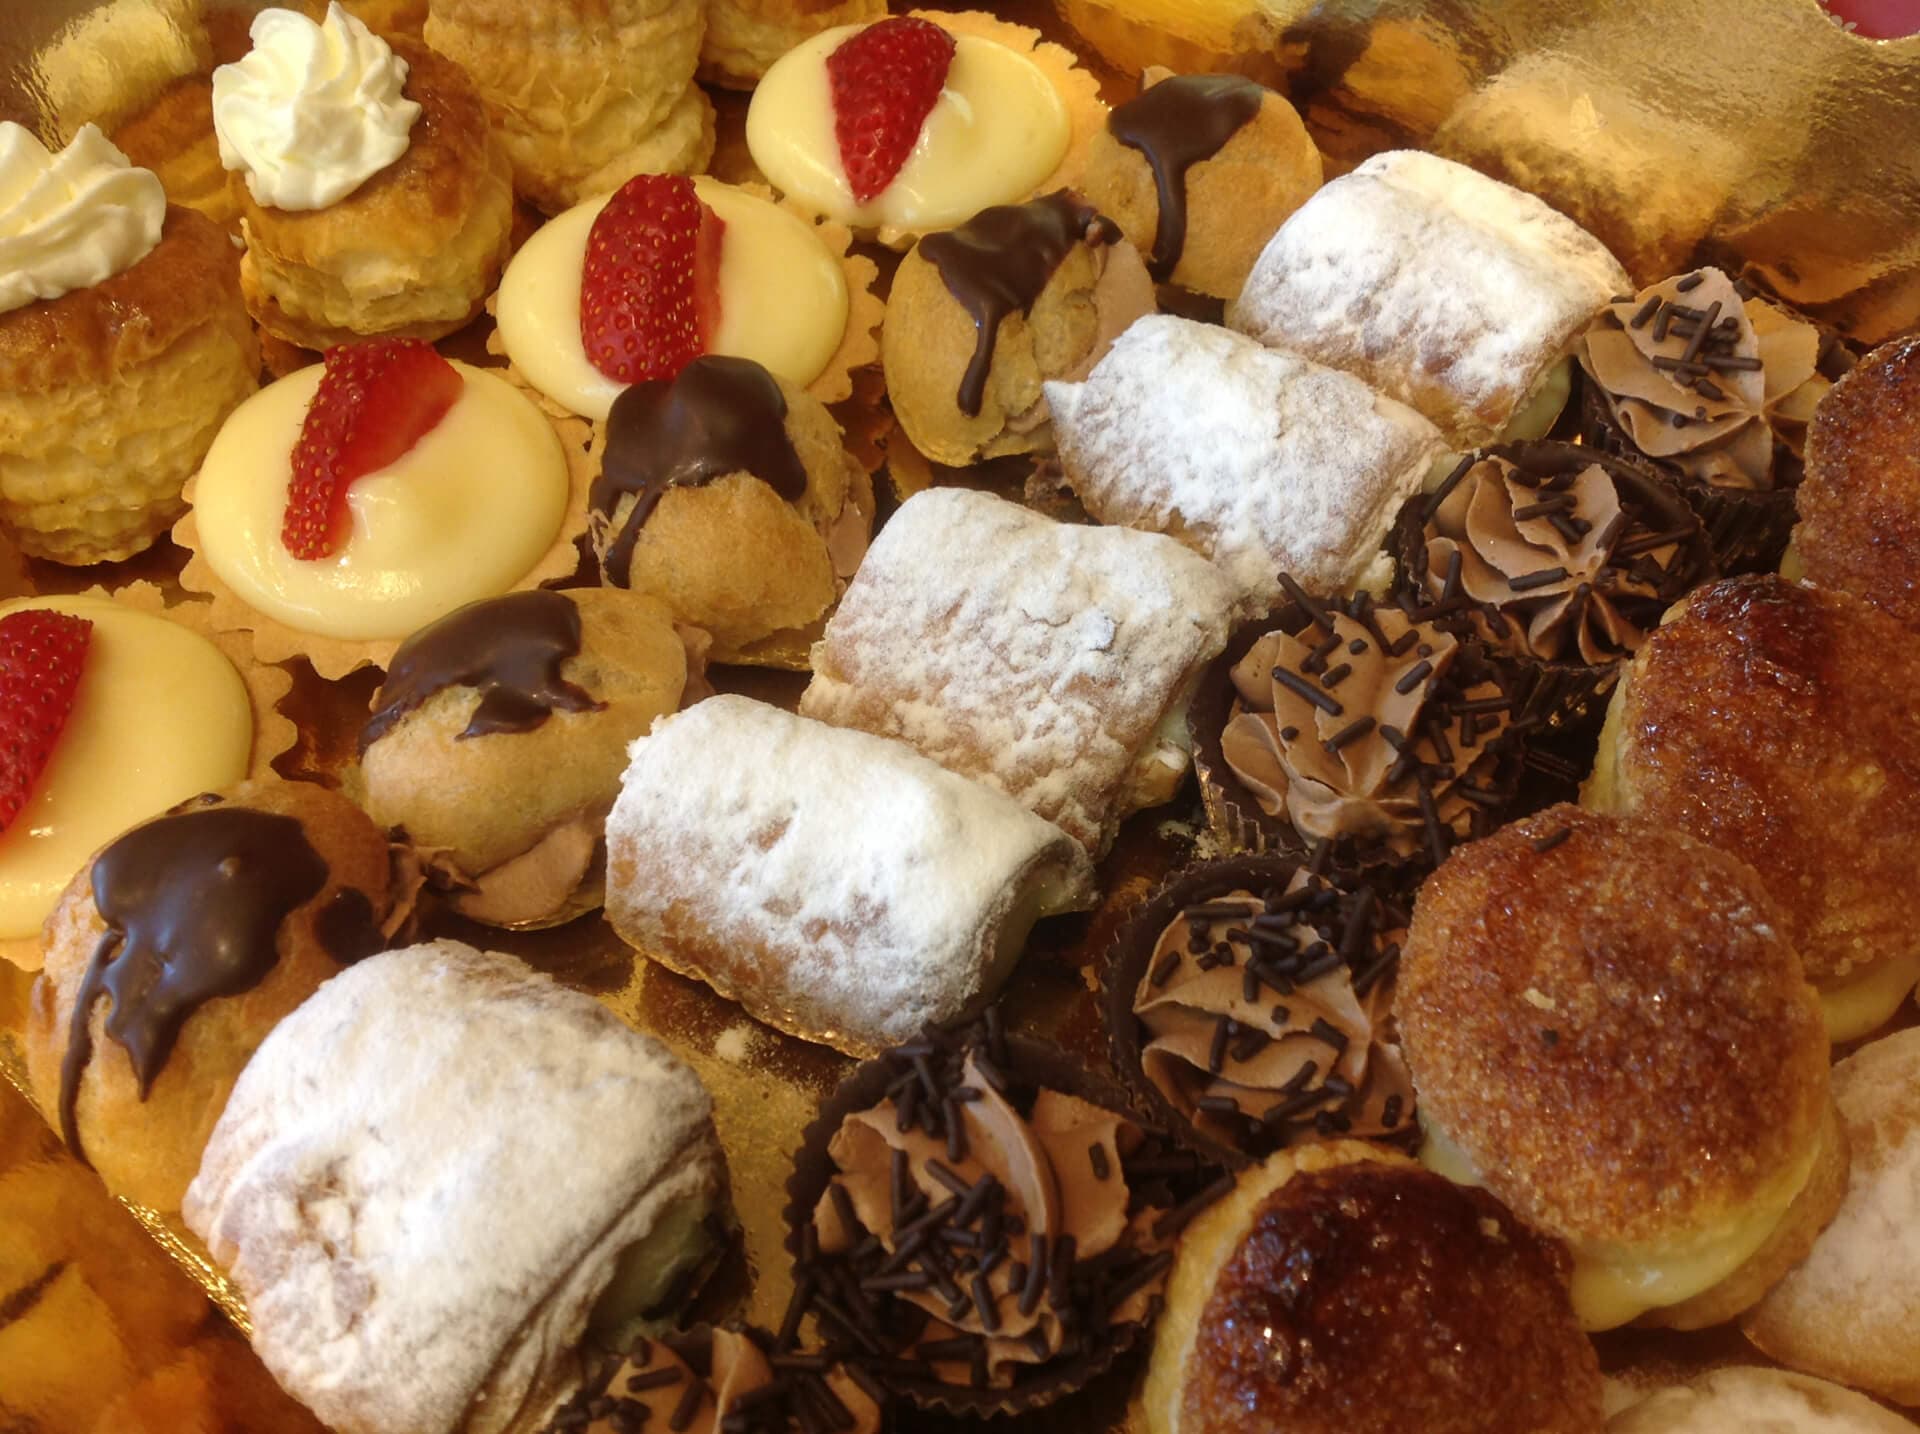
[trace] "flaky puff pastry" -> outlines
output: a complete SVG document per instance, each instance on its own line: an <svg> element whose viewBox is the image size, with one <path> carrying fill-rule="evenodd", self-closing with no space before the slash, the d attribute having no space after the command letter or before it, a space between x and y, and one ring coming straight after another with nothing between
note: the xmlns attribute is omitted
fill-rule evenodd
<svg viewBox="0 0 1920 1434"><path fill-rule="evenodd" d="M404 154L338 202L318 210L294 212L260 204L250 195L242 172L229 175L229 190L239 207L246 246L240 279L250 312L266 333L301 347L319 350L373 335L440 338L476 316L508 257L513 216L511 172L506 152L491 131L485 107L458 66L418 44L398 38L392 48L410 66L404 94L422 106Z"/></svg>
<svg viewBox="0 0 1920 1434"><path fill-rule="evenodd" d="M692 83L706 26L702 0L517 0L431 0L424 35L433 48L465 67L487 102L512 160L516 188L534 206L553 214L595 193L611 190L636 173L695 173L710 159L714 141L712 106Z"/></svg>
<svg viewBox="0 0 1920 1434"><path fill-rule="evenodd" d="M191 209L170 205L159 244L132 267L98 284L0 315L0 518L27 555L77 565L122 559L146 548L185 510L181 492L227 414L258 387L259 353L241 298L234 253L225 232Z"/></svg>
<svg viewBox="0 0 1920 1434"><path fill-rule="evenodd" d="M212 116L211 80L207 74L196 74L179 79L116 129L112 139L134 165L152 170L161 180L169 201L195 209L235 235L239 232L239 205L228 185L227 173L221 163Z"/></svg>
<svg viewBox="0 0 1920 1434"><path fill-rule="evenodd" d="M887 14L886 0L708 0L706 33L700 53L699 78L708 83L734 89L752 89L776 59L806 39L829 28L877 21Z"/></svg>

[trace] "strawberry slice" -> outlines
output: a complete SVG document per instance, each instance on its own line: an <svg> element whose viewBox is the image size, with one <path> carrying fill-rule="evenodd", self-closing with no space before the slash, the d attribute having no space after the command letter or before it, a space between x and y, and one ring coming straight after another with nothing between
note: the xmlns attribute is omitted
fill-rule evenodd
<svg viewBox="0 0 1920 1434"><path fill-rule="evenodd" d="M4 832L21 812L44 771L70 715L87 654L93 624L89 620L45 609L26 609L0 618L0 832Z"/></svg>
<svg viewBox="0 0 1920 1434"><path fill-rule="evenodd" d="M706 352L720 317L719 268L725 224L699 197L690 178L641 174L616 191L596 217L590 231L582 276L580 317L582 341L590 361L605 375L627 385L653 379L671 380L694 358Z"/></svg>
<svg viewBox="0 0 1920 1434"><path fill-rule="evenodd" d="M926 20L904 15L874 23L847 39L831 53L826 61L840 157L856 203L865 205L891 183L910 154L943 87L955 53L955 41L948 31Z"/></svg>
<svg viewBox="0 0 1920 1434"><path fill-rule="evenodd" d="M346 492L353 481L395 463L437 425L460 396L464 383L457 370L428 343L418 339L383 339L336 347L326 352L324 374L307 411L295 449L281 539L294 558L311 561L331 556L345 540L352 527Z"/></svg>

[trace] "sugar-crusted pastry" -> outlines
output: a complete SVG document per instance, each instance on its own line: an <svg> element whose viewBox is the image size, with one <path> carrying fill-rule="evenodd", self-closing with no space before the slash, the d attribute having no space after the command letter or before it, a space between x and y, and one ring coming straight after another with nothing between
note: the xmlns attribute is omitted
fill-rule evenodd
<svg viewBox="0 0 1920 1434"><path fill-rule="evenodd" d="M1826 1036L1817 1002L1765 883L1738 859L1648 819L1608 817L1560 804L1457 851L1421 888L1401 960L1395 1008L1427 1138L1420 1158L1453 1180L1487 1188L1535 1228L1566 1240L1573 1252L1572 1304L1584 1328L1604 1330L1633 1319L1690 1329L1724 1321L1753 1304L1806 1253L1838 1207L1846 1185L1846 1148L1829 1089Z"/></svg>
<svg viewBox="0 0 1920 1434"><path fill-rule="evenodd" d="M1920 667L1920 646L1888 616L1844 593L1801 587L1767 575L1725 581L1697 591L1649 638L1613 701L1583 802L1599 810L1636 813L1681 829L1749 863L1764 880L1821 1001L1833 1040L1856 1040L1887 1021L1920 979L1920 945L1914 938L1907 895L1920 878L1920 740L1906 714L1906 694Z"/></svg>
<svg viewBox="0 0 1920 1434"><path fill-rule="evenodd" d="M872 1053L987 999L1013 967L1035 918L1086 903L1090 871L1083 850L1066 835L996 792L946 771L899 743L815 722L742 697L722 695L656 723L652 735L637 741L608 825L607 913L617 932L645 955L706 982L772 1026L855 1053Z"/></svg>
<svg viewBox="0 0 1920 1434"><path fill-rule="evenodd" d="M334 3L320 25L288 9L266 9L252 22L253 49L246 58L214 72L213 118L247 248L240 269L249 309L264 331L290 344L318 350L373 334L439 338L473 319L497 281L511 242L512 194L507 154L492 134L481 102L461 68L416 42L383 40Z"/></svg>
<svg viewBox="0 0 1920 1434"><path fill-rule="evenodd" d="M1566 1248L1535 1232L1487 1193L1457 1188L1400 1156L1352 1141L1276 1153L1184 1231L1134 1417L1148 1434L1220 1434L1257 1428L1277 1434L1477 1434L1491 1430L1552 1434L1596 1434L1601 1424L1602 1387L1597 1361L1568 1304Z"/></svg>
<svg viewBox="0 0 1920 1434"><path fill-rule="evenodd" d="M1384 573L1383 543L1393 519L1444 451L1439 433L1418 414L1346 375L1210 325L1166 315L1144 317L1121 335L1084 383L1046 385L1060 459L1076 494L1096 520L1172 534L1224 569L1249 612L1263 611L1282 601L1279 573L1288 570L1312 593L1342 592Z"/></svg>
<svg viewBox="0 0 1920 1434"><path fill-rule="evenodd" d="M342 1434L488 1434L535 1429L580 1374L577 1348L592 1321L610 1325L657 1306L707 1254L724 1198L725 1170L701 1081L658 1042L632 1030L601 1005L506 956L443 941L376 955L327 983L268 1037L237 1083L183 1208L188 1223L246 1298L255 1350L281 1383Z"/></svg>
<svg viewBox="0 0 1920 1434"><path fill-rule="evenodd" d="M159 177L171 202L196 210L234 235L239 233L239 204L228 185L227 173L222 164L212 118L212 88L210 75L202 73L180 78L112 132L112 141L135 165L150 169Z"/></svg>
<svg viewBox="0 0 1920 1434"><path fill-rule="evenodd" d="M800 703L805 716L899 740L949 769L1002 791L1097 854L1104 853L1125 815L1172 798L1188 766L1184 711L1200 671L1225 644L1233 591L1213 567L1168 538L1123 529L1061 524L1001 498L960 489L935 489L911 497L883 529L813 652L814 677Z"/></svg>
<svg viewBox="0 0 1920 1434"><path fill-rule="evenodd" d="M888 13L884 0L708 0L698 75L707 84L739 90L752 90L781 56L824 29L879 21Z"/></svg>
<svg viewBox="0 0 1920 1434"><path fill-rule="evenodd" d="M1616 1413L1606 1424L1607 1434L1912 1434L1920 1427L1858 1393L1825 1380L1773 1368L1732 1366L1715 1369L1686 1383L1664 1388Z"/></svg>
<svg viewBox="0 0 1920 1434"><path fill-rule="evenodd" d="M1274 346L1352 373L1433 420L1456 447L1543 435L1566 399L1568 372L1562 367L1588 323L1612 297L1631 290L1629 276L1597 240L1541 201L1450 161L1408 150L1376 155L1320 190L1280 227L1227 312L1232 327Z"/></svg>
<svg viewBox="0 0 1920 1434"><path fill-rule="evenodd" d="M77 565L121 559L148 547L184 510L180 492L229 412L258 385L259 352L241 300L235 256L221 229L192 210L169 206L159 179L133 166L94 126L84 126L65 150L51 155L23 125L0 121L0 189L10 196L0 223L0 519L28 555Z"/></svg>

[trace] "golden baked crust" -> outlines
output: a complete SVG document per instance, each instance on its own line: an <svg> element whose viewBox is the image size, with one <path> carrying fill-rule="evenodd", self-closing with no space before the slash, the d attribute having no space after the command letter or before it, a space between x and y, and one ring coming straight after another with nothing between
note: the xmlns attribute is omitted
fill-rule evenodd
<svg viewBox="0 0 1920 1434"><path fill-rule="evenodd" d="M1825 396L1815 413L1807 436L1805 478L1796 495L1800 520L1792 542L1807 579L1822 587L1843 589L1880 606L1911 630L1920 631L1920 337L1907 337L1873 351Z"/></svg>
<svg viewBox="0 0 1920 1434"><path fill-rule="evenodd" d="M885 0L709 0L697 78L713 85L750 91L777 58L813 35L842 25L871 23L887 15Z"/></svg>
<svg viewBox="0 0 1920 1434"><path fill-rule="evenodd" d="M1700 590L1646 642L1630 667L1616 717L1610 717L1611 780L1597 783L1588 804L1639 815L1679 828L1751 864L1780 908L1809 978L1820 987L1887 959L1911 956L1917 949L1909 903L1920 874L1920 728L1912 721L1910 695L1920 677L1920 645L1892 619L1845 593L1799 587L1770 575L1728 580Z"/></svg>
<svg viewBox="0 0 1920 1434"><path fill-rule="evenodd" d="M1482 1173L1487 1188L1536 1226L1573 1240L1622 1245L1660 1244L1724 1224L1810 1152L1828 1101L1827 1042L1821 1011L1764 884L1744 862L1643 818L1615 818L1561 804L1460 849L1421 887L1400 968L1395 1009L1425 1119L1447 1132ZM1544 853L1534 842L1568 832Z"/></svg>
<svg viewBox="0 0 1920 1434"><path fill-rule="evenodd" d="M194 208L225 229L238 234L239 207L228 186L227 172L222 165L212 115L210 76L193 74L177 81L117 129L111 138L136 166L153 170L160 178L171 202Z"/></svg>

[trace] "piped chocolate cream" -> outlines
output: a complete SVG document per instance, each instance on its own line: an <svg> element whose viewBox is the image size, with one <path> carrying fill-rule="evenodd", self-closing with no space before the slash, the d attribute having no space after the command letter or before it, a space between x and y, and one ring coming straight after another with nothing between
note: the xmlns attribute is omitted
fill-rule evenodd
<svg viewBox="0 0 1920 1434"><path fill-rule="evenodd" d="M1265 91L1256 82L1237 75L1186 75L1167 78L1111 112L1107 123L1114 138L1144 155L1156 183L1158 217L1152 253L1148 258L1149 272L1158 283L1168 281L1184 250L1188 222L1186 176L1191 167L1216 155L1259 111Z"/></svg>

